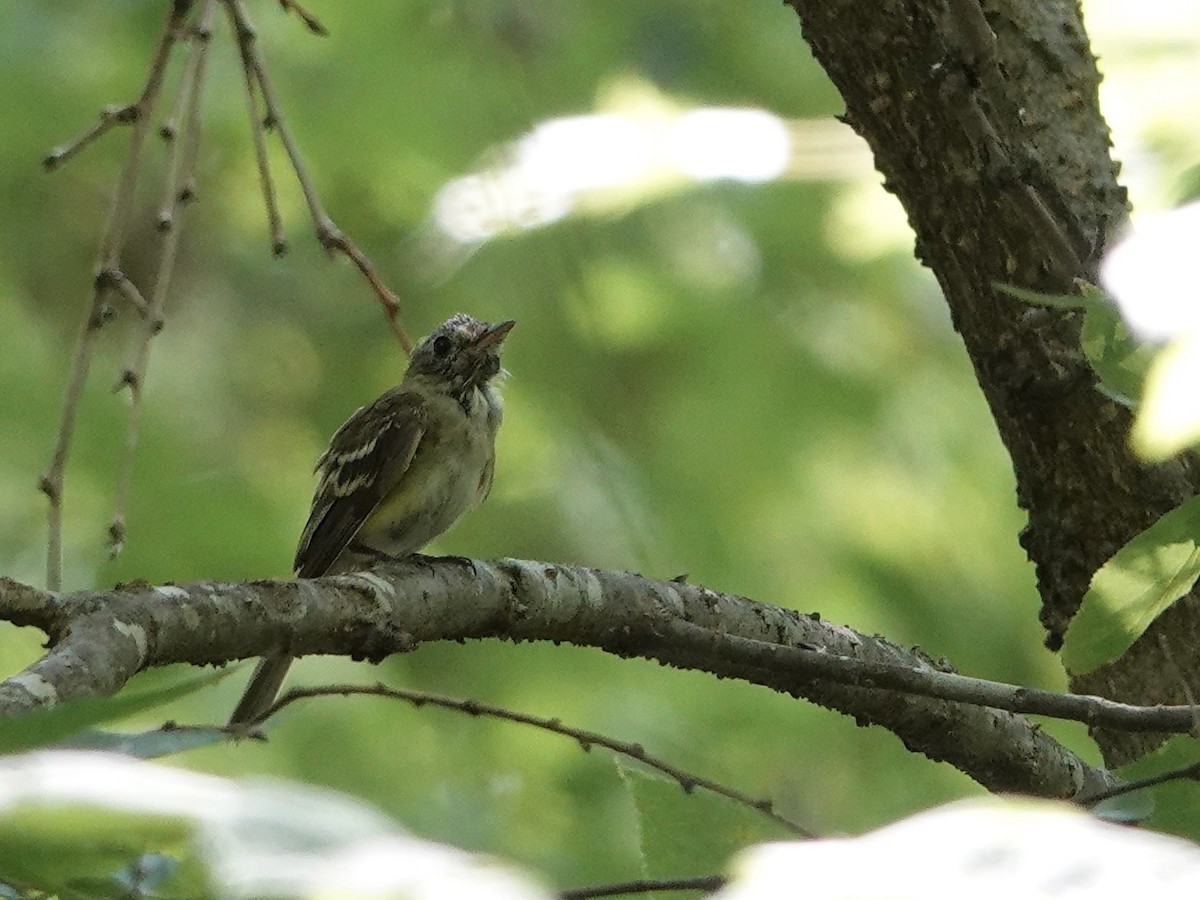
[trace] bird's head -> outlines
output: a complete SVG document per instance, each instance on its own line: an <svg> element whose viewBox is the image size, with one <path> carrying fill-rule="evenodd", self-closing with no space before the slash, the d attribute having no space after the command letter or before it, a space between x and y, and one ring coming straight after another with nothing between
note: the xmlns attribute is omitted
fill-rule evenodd
<svg viewBox="0 0 1200 900"><path fill-rule="evenodd" d="M442 382L453 395L460 396L472 388L480 388L501 371L499 356L502 343L516 322L510 320L494 324L480 321L468 315L459 313L445 321L417 344L413 351L406 379L416 377L427 381Z"/></svg>

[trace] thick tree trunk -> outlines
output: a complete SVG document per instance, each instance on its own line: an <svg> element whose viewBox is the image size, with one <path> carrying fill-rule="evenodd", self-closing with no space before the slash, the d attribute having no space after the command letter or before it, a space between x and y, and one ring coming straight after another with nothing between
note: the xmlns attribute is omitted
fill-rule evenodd
<svg viewBox="0 0 1200 900"><path fill-rule="evenodd" d="M1020 539L1036 569L1048 646L1056 648L1096 569L1126 541L1197 490L1197 474L1187 461L1149 468L1133 458L1127 447L1129 415L1095 390L1091 371L1079 351L1076 315L1031 308L995 290L995 282L1069 294L1074 277L1093 278L1098 253L1125 216L1126 194L1118 184L1097 94L1099 76L1075 1L953 0L790 0L814 53L844 96L847 121L869 142L887 185L904 206L916 235L916 254L936 274L1013 464L1019 502L1030 518ZM1199 686L1196 631L1200 613L1194 594L1171 610L1120 660L1073 682L1073 689L1141 703L1188 703L1186 683ZM1155 742L1154 736L1098 735L1110 765L1136 758Z"/></svg>

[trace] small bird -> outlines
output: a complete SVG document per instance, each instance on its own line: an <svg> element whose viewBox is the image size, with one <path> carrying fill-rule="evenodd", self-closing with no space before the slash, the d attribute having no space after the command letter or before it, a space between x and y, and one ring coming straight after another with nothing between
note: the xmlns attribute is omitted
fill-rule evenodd
<svg viewBox="0 0 1200 900"><path fill-rule="evenodd" d="M449 528L464 513L479 506L489 494L494 472L495 438L502 419L502 404L494 379L501 371L499 349L515 322L486 323L457 313L416 344L402 382L353 414L334 434L315 467L320 479L295 557L294 572L300 579L356 571L383 557L400 558L414 553ZM230 720L231 726L256 722L273 702L293 658L287 654L263 657Z"/></svg>

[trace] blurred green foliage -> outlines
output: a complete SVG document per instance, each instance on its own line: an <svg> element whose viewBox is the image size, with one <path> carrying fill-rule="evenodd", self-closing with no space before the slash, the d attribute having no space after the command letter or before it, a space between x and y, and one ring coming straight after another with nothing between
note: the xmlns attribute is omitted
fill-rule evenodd
<svg viewBox="0 0 1200 900"><path fill-rule="evenodd" d="M1021 554L1011 469L933 280L919 269L878 180L702 185L615 216L572 219L484 245L440 281L415 267L412 245L438 188L547 117L587 113L613 78L636 76L684 104L761 106L788 118L833 117L840 99L808 54L793 14L778 3L701 0L429 0L314 3L332 36L318 40L268 2L251 6L277 90L329 212L371 257L404 304L404 323L417 335L456 310L520 322L506 346L507 411L491 499L434 546L432 552L556 560L675 576L808 612L943 655L969 674L1050 687L1064 683L1057 662L1042 648L1032 571ZM332 430L355 408L397 380L404 362L358 272L316 248L298 191L273 150L291 253L270 258L235 55L222 19L214 43L196 204L187 210L175 291L151 361L125 555L108 563L102 547L125 420L125 399L110 392L135 327L131 313L105 331L72 452L66 490L67 588L148 580L285 577L312 491L311 466ZM0 573L41 583L45 509L35 481L48 462L72 347L89 293L94 254L127 135L113 133L50 176L39 170L42 155L92 122L102 105L134 98L162 17L162 4L60 2L7 4L0 12L0 78L6 86L0 146ZM612 734L760 797L816 832L857 831L979 788L949 767L911 756L892 735L755 687L577 648L493 643L425 647L375 668L338 659L303 660L296 681L378 680L487 700ZM610 757L531 730L363 697L294 705L272 728L270 742L195 750L177 762L220 774L266 773L331 786L368 799L421 835L531 863L564 887L639 872L635 804ZM158 246L153 227L164 154L152 143L125 267L135 282L150 278ZM233 678L132 724L222 721L242 686ZM0 643L10 671L35 655L39 635L6 629ZM1050 726L1076 749L1089 752L1082 728ZM752 262L726 265L730 234Z"/></svg>

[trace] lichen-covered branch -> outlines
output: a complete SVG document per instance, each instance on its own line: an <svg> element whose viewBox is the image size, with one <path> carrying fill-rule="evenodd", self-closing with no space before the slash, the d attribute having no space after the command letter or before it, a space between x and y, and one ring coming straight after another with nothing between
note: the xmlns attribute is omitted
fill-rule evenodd
<svg viewBox="0 0 1200 900"><path fill-rule="evenodd" d="M111 591L57 595L0 581L0 617L48 627L55 642L45 657L0 686L0 715L12 715L58 702L111 693L140 669L180 662L207 665L274 652L335 654L376 661L428 641L496 637L515 641L546 640L598 647L619 656L651 658L668 665L748 680L850 714L861 724L876 724L895 732L910 749L952 764L992 790L1065 797L1107 788L1113 779L1089 766L1019 715L984 706L911 693L886 688L888 670L951 678L951 674L920 653L807 615L698 587L626 573L514 560L488 562L415 558L354 574L295 581L201 582L184 586L133 585ZM36 617L39 599L47 611Z"/></svg>

